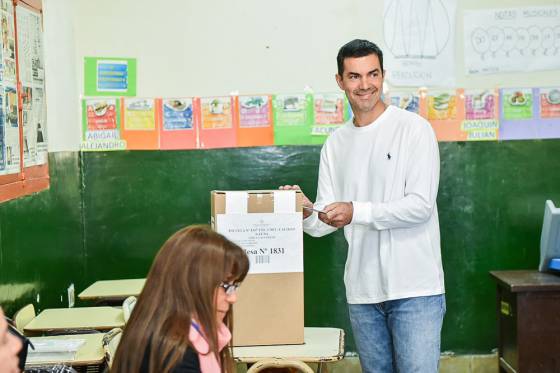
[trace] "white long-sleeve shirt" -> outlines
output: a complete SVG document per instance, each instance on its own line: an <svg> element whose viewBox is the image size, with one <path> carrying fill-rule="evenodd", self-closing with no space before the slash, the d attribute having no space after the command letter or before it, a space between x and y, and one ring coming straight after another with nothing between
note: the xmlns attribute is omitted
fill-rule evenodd
<svg viewBox="0 0 560 373"><path fill-rule="evenodd" d="M444 293L444 280L441 258L439 227L436 201L439 179L439 153L437 141L430 124L420 116L389 105L384 112L372 123L363 127L356 127L351 121L333 133L326 141L321 152L316 207L321 208L333 202L353 202L353 218L350 224L344 227L344 233L349 246L344 277L348 304L375 303L402 298L440 294ZM304 231L313 236L322 236L337 230L318 219L317 212L303 221Z"/></svg>

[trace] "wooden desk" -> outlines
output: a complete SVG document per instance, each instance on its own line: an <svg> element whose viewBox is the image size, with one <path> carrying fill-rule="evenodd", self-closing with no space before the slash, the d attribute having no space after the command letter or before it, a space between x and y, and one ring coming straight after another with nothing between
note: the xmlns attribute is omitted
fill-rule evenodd
<svg viewBox="0 0 560 373"><path fill-rule="evenodd" d="M83 334L39 337L34 337L30 338L31 342L34 343L38 341L52 340L77 339L83 339L84 343L77 351L73 359L53 360L52 357L45 356L45 358L39 360L35 359L31 362L27 362L25 367L27 369L38 366L61 364L74 366L99 365L104 362L104 351L102 345L102 340L105 333L97 333L95 334Z"/></svg>
<svg viewBox="0 0 560 373"><path fill-rule="evenodd" d="M510 373L517 372L521 373L530 372L560 372L560 276L526 270L520 271L495 271L489 272L497 281L498 346L500 371Z"/></svg>
<svg viewBox="0 0 560 373"><path fill-rule="evenodd" d="M92 284L78 295L79 299L84 300L90 300L101 301L105 300L116 301L123 300L129 296L138 296L141 292L145 283L146 279L125 279L123 280L108 280L98 281Z"/></svg>
<svg viewBox="0 0 560 373"><path fill-rule="evenodd" d="M24 332L28 334L47 333L58 332L66 330L81 330L86 329L105 330L109 330L116 327L122 328L125 324L122 309L118 307L81 307L79 308L70 308L48 309L43 311L24 327Z"/></svg>
<svg viewBox="0 0 560 373"><path fill-rule="evenodd" d="M319 363L318 372L322 371L324 363L341 360L344 356L344 330L335 328L306 327L304 330L304 345L281 345L265 346L233 347L233 355L236 362L243 363L255 363L265 359L272 358L301 361L307 363Z"/></svg>

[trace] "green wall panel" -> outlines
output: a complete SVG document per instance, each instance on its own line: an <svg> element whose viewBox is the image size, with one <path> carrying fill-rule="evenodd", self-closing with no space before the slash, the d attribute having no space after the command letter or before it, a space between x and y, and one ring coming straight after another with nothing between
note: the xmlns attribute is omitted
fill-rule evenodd
<svg viewBox="0 0 560 373"><path fill-rule="evenodd" d="M68 307L67 288L72 282L77 286L83 286L83 270L85 263L85 255L82 237L79 178L79 154L75 152L49 153L50 188L35 194L0 204L0 304L10 316L23 305L33 302L37 311L49 307Z"/></svg>
<svg viewBox="0 0 560 373"><path fill-rule="evenodd" d="M77 293L94 280L145 276L155 253L167 237L185 225L210 222L209 191L213 189L266 189L297 182L313 200L315 194L320 148L315 145L235 149L179 151L148 151L93 153L57 153L50 156L51 188L47 191L0 205L0 302L9 313L40 295L39 308L67 306L66 289L71 282L75 284ZM447 313L443 329L442 349L468 353L487 352L496 347L495 286L487 272L497 269L536 268L544 202L548 198L560 204L560 140L460 143L440 143L441 175L438 203L447 294ZM342 327L347 330L347 350L354 350L346 308L343 277L347 246L341 232L317 239L305 236L305 325Z"/></svg>
<svg viewBox="0 0 560 373"><path fill-rule="evenodd" d="M446 277L448 310L444 325L442 349L460 352L487 352L496 347L495 303L495 285L487 274L491 269L536 268L541 225L545 199L550 198L560 203L560 140L474 143L440 143L441 161L441 178L438 202L440 217L444 266ZM169 235L184 225L196 223L208 223L210 218L209 191L213 189L265 189L284 184L299 184L313 200L315 194L320 148L301 146L274 147L194 151L91 153L84 154L85 237L88 250L88 279L145 276L153 255ZM318 239L305 236L305 325L343 327L349 332L348 349L355 349L349 327L342 279L347 246L342 234L338 233Z"/></svg>

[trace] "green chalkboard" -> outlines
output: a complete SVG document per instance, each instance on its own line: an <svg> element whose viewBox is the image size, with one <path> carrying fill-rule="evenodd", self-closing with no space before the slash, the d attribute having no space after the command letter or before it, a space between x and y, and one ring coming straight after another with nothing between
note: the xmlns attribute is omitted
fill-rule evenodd
<svg viewBox="0 0 560 373"><path fill-rule="evenodd" d="M487 352L496 346L495 309L495 288L488 275L488 270L511 268L536 268L544 202L548 197L560 201L560 141L538 141L471 143L440 143L441 159L441 178L438 202L441 226L442 248L446 278L448 308L443 335L443 350ZM148 269L152 255L172 232L187 224L209 222L209 191L213 189L265 189L288 183L300 185L312 199L315 195L320 147L289 146L203 151L149 152L122 152L110 154L84 153L84 215L86 223L85 240L88 250L88 277L141 276ZM319 239L305 237L305 319L307 325L342 327L349 331L344 288L342 279L347 246L341 232ZM354 349L353 341L349 339L348 349Z"/></svg>
<svg viewBox="0 0 560 373"><path fill-rule="evenodd" d="M79 154L75 152L49 153L50 188L39 193L0 204L0 303L6 314L11 316L18 309L28 303L34 303L37 312L47 307L68 307L67 288L73 283L84 284L84 269L87 263L82 231L79 158Z"/></svg>
<svg viewBox="0 0 560 373"><path fill-rule="evenodd" d="M36 302L35 296L40 293L40 308L58 306L66 301L66 287L73 282L78 292L93 280L145 276L156 251L170 234L189 223L209 223L210 215L209 191L213 189L265 189L288 183L298 183L312 199L315 195L320 146L278 146L272 147L214 150L77 153L51 156L51 190L0 206L0 286L8 286L9 295L0 293L2 306L11 310L26 302ZM440 143L441 177L438 201L447 296L447 310L442 339L442 349L465 353L488 352L497 346L495 308L495 285L487 272L496 269L537 268L541 225L545 199L551 199L560 204L560 140L524 141L461 143ZM305 236L305 325L342 327L347 330L347 350L355 350L347 315L343 278L347 246L341 232L318 239ZM15 292L14 284L33 284L41 289L21 294Z"/></svg>

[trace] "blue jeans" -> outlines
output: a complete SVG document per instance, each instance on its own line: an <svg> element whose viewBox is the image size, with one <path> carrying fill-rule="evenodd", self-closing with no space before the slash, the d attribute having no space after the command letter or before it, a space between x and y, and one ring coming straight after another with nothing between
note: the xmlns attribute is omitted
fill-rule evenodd
<svg viewBox="0 0 560 373"><path fill-rule="evenodd" d="M415 297L394 300L373 304L349 304L349 315L358 351L363 373L437 373L438 369L440 353L440 337L443 318L446 310L445 295Z"/></svg>

